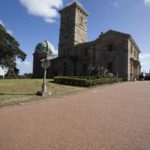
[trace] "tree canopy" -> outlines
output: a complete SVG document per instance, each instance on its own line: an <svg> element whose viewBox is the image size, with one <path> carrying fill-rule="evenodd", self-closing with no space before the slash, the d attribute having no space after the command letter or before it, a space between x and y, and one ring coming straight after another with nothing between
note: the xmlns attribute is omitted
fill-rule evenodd
<svg viewBox="0 0 150 150"><path fill-rule="evenodd" d="M19 46L20 46L19 44L13 36L8 33L7 32L5 28L0 24L0 66L9 68L11 67L16 68L16 59L18 58L22 61L24 61L26 57L26 54L21 50Z"/></svg>

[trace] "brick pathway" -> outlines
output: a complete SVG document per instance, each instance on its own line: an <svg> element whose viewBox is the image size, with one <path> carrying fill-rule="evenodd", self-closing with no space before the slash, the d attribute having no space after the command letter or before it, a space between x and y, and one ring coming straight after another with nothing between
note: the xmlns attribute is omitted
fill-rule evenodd
<svg viewBox="0 0 150 150"><path fill-rule="evenodd" d="M150 82L125 82L127 83L116 84L109 86L104 86L95 88L79 93L75 95L65 96L61 98L50 98L52 99L36 102L28 103L22 106L11 106L0 108L0 150L150 150Z"/></svg>

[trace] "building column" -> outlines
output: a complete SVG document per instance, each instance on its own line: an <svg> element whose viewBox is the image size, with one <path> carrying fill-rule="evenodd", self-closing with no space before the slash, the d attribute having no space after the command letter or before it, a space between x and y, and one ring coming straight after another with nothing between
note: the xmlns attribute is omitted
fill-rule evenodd
<svg viewBox="0 0 150 150"><path fill-rule="evenodd" d="M133 80L133 63L130 59L130 80Z"/></svg>

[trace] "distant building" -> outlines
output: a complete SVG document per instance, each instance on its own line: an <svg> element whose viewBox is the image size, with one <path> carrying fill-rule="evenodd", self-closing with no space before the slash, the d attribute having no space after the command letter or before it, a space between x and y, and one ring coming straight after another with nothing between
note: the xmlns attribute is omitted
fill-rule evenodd
<svg viewBox="0 0 150 150"><path fill-rule="evenodd" d="M99 65L104 67L108 69L110 73L117 75L122 78L125 78L129 80L133 80L139 76L141 67L139 59L140 50L130 34L123 33L116 31L110 30L105 33L101 33L100 36L93 41L87 42L87 20L88 14L81 4L77 2L73 2L73 3L67 6L60 11L61 19L59 45L58 57L51 61L51 67L48 71L48 77L55 76L83 76L87 75L88 71L88 67L91 65ZM33 70L34 77L40 77L42 72L34 68L40 68L40 64L36 63L35 64L35 60L38 61L43 58L43 54L37 57L36 54L36 49L34 55L34 65Z"/></svg>

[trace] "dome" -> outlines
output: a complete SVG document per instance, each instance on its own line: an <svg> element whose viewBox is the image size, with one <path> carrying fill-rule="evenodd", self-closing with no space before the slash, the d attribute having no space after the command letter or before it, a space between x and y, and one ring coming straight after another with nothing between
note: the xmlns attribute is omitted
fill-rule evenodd
<svg viewBox="0 0 150 150"><path fill-rule="evenodd" d="M43 52L51 54L52 53L52 49L51 45L49 41L45 41L38 43L35 49L35 52Z"/></svg>

